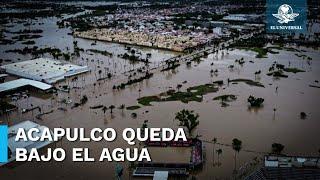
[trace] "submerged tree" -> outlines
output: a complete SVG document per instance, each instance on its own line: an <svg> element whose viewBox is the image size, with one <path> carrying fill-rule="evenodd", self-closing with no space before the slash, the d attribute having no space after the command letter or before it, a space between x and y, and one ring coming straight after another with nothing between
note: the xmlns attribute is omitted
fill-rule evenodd
<svg viewBox="0 0 320 180"><path fill-rule="evenodd" d="M123 110L122 111L122 113L125 108L125 104L121 104L119 107L119 109Z"/></svg>
<svg viewBox="0 0 320 180"><path fill-rule="evenodd" d="M272 146L272 153L277 154L281 154L282 150L283 152L284 147L285 146L279 143L273 143Z"/></svg>
<svg viewBox="0 0 320 180"><path fill-rule="evenodd" d="M262 98L256 98L253 96L249 96L248 101L249 102L251 107L260 107L264 101L264 99Z"/></svg>
<svg viewBox="0 0 320 180"><path fill-rule="evenodd" d="M109 107L111 115L113 113L113 109L116 107L114 105L110 105Z"/></svg>
<svg viewBox="0 0 320 180"><path fill-rule="evenodd" d="M148 128L148 120L144 120L143 125L142 123L141 130L142 134L144 134L146 128Z"/></svg>
<svg viewBox="0 0 320 180"><path fill-rule="evenodd" d="M215 155L214 157L215 153L215 144L217 143L217 139L215 136L212 141L213 143L213 165L215 165Z"/></svg>
<svg viewBox="0 0 320 180"><path fill-rule="evenodd" d="M242 147L242 141L236 138L235 137L232 141L232 147L235 152L235 163L234 172L236 172L236 165L237 153L239 153Z"/></svg>
<svg viewBox="0 0 320 180"><path fill-rule="evenodd" d="M305 112L301 112L300 115L301 120L302 119L306 119L307 115Z"/></svg>
<svg viewBox="0 0 320 180"><path fill-rule="evenodd" d="M216 150L217 155L218 153L218 163L217 161L218 167L220 165L220 161L219 158L222 153L222 149L217 149L219 150Z"/></svg>
<svg viewBox="0 0 320 180"><path fill-rule="evenodd" d="M199 124L199 119L198 121L199 115L194 113L193 111L184 109L179 112L176 113L175 119L176 119L180 122L179 126L183 126L183 127L187 128L189 135L190 137L192 133L192 132Z"/></svg>
<svg viewBox="0 0 320 180"><path fill-rule="evenodd" d="M177 87L177 89L179 92L182 87L182 84L178 84Z"/></svg>
<svg viewBox="0 0 320 180"><path fill-rule="evenodd" d="M104 114L105 114L108 108L105 106L103 106L102 110Z"/></svg>
<svg viewBox="0 0 320 180"><path fill-rule="evenodd" d="M80 99L80 104L82 105L86 103L88 100L87 96L86 95L82 95L84 96Z"/></svg>

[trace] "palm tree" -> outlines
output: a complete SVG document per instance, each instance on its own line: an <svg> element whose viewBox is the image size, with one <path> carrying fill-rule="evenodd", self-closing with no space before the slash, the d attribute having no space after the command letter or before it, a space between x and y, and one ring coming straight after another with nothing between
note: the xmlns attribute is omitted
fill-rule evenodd
<svg viewBox="0 0 320 180"><path fill-rule="evenodd" d="M122 111L122 113L125 108L125 104L121 104L119 107L119 109L123 110Z"/></svg>
<svg viewBox="0 0 320 180"><path fill-rule="evenodd" d="M111 115L113 113L113 109L116 107L114 105L110 105L109 107Z"/></svg>
<svg viewBox="0 0 320 180"><path fill-rule="evenodd" d="M285 146L279 143L273 143L272 146L272 153L277 154L281 154L282 150L283 152L284 147Z"/></svg>
<svg viewBox="0 0 320 180"><path fill-rule="evenodd" d="M108 108L105 106L103 106L102 110L104 114L105 114Z"/></svg>
<svg viewBox="0 0 320 180"><path fill-rule="evenodd" d="M98 71L99 75L99 79L101 79L102 70L100 70Z"/></svg>
<svg viewBox="0 0 320 180"><path fill-rule="evenodd" d="M193 111L184 109L177 113L176 114L175 119L176 119L180 122L179 126L183 126L183 127L187 128L190 137L192 135L192 131L199 125L199 119L198 121L199 116L198 114L194 114Z"/></svg>
<svg viewBox="0 0 320 180"><path fill-rule="evenodd" d="M121 180L121 178L123 174L123 167L119 164L117 163L115 168L116 174L118 180Z"/></svg>
<svg viewBox="0 0 320 180"><path fill-rule="evenodd" d="M214 159L215 155L214 157L215 153L215 144L217 143L217 139L215 136L212 141L213 143L213 165L215 165L215 157Z"/></svg>
<svg viewBox="0 0 320 180"><path fill-rule="evenodd" d="M219 160L220 154L222 154L222 149L220 149L216 150L216 151L218 155L218 167L220 164Z"/></svg>
<svg viewBox="0 0 320 180"><path fill-rule="evenodd" d="M146 128L148 128L148 120L144 120L144 121L141 127L141 132L144 134Z"/></svg>
<svg viewBox="0 0 320 180"><path fill-rule="evenodd" d="M237 153L239 153L242 147L242 141L236 138L235 137L232 141L232 147L235 152L235 166L234 171L236 174L236 159Z"/></svg>

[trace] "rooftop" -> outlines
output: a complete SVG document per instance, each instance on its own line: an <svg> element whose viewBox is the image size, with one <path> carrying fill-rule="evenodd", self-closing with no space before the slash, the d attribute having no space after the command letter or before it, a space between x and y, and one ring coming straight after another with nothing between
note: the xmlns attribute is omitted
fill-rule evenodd
<svg viewBox="0 0 320 180"><path fill-rule="evenodd" d="M50 84L62 80L66 77L72 76L78 74L89 71L88 67L86 66L80 66L51 59L47 58L37 58L39 59L29 60L25 61L1 66L1 68L6 70L7 73L15 75L22 77L39 81L43 81Z"/></svg>
<svg viewBox="0 0 320 180"><path fill-rule="evenodd" d="M155 171L154 173L153 180L167 180L168 178L168 171Z"/></svg>
<svg viewBox="0 0 320 180"><path fill-rule="evenodd" d="M37 128L40 130L39 133L36 133L37 135L42 134L43 130L48 127L44 126L43 126L31 121L24 121L22 122L17 124L10 127L9 126L8 133L8 145L10 152L9 151L9 156L8 163L14 161L16 158L16 151L15 153L16 148L26 148L29 153L32 147L33 148L39 149L48 145L52 143L51 141L40 141L36 142L28 141L15 141L16 134L19 128L23 128L26 131L32 128ZM0 166L7 164L5 163L0 163Z"/></svg>
<svg viewBox="0 0 320 180"><path fill-rule="evenodd" d="M320 179L320 157L311 157L289 156L279 156L271 155L269 156L265 156L264 167L261 167L245 178L245 180L253 180L274 179Z"/></svg>
<svg viewBox="0 0 320 180"><path fill-rule="evenodd" d="M22 79L19 79L3 83L0 84L0 93L2 93L8 91L14 90L25 86L31 86L41 90L45 91L51 88L52 88L52 86L48 84L37 81L32 80L28 79L20 78Z"/></svg>

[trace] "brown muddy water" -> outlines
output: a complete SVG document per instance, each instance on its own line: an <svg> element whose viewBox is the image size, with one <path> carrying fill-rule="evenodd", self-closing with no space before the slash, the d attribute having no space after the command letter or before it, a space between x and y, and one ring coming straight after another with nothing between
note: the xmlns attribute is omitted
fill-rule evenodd
<svg viewBox="0 0 320 180"><path fill-rule="evenodd" d="M89 129L97 127L102 128L113 127L119 132L128 127L141 127L144 120L149 120L149 127L163 127L178 128L178 122L174 120L175 113L185 108L192 110L199 114L200 124L194 133L200 135L202 140L210 141L216 136L218 143L231 144L233 138L239 138L243 143L243 149L237 157L237 167L244 167L256 157L261 158L267 153L271 151L271 144L275 142L285 145L284 153L290 155L316 156L320 147L319 131L320 125L320 115L319 106L320 88L309 87L310 84L320 86L314 80L319 80L320 72L319 50L304 49L308 52L294 52L282 50L276 50L280 54L268 54L268 58L257 59L252 51L236 50L224 51L224 55L220 52L215 54L211 54L198 64L193 62L191 67L187 67L185 63L175 70L164 72L156 72L152 78L118 91L111 90L113 85L126 79L125 75L120 75L110 80L103 81L95 86L92 85L95 78L94 72L81 75L78 82L71 82L71 79L60 83L80 87L80 89L72 89L70 93L59 92L53 99L45 99L33 97L12 102L22 108L30 107L30 102L35 106L40 105L44 112L54 109L53 113L43 116L43 120L37 120L31 112L24 114L15 112L6 117L0 118L3 122L11 125L24 120L33 120L50 128L59 127L82 127ZM55 162L41 163L30 162L17 165L12 168L0 168L0 177L6 179L43 179L88 179L92 177L99 179L113 179L115 175L115 162L76 163L71 161L70 156L72 147L88 147L92 156L98 158L102 148L128 147L127 143L119 139L113 143L99 142L68 142L63 140L55 145L66 149L67 155L67 160L60 163ZM224 80L225 84L219 88L219 92L206 94L202 102L190 102L186 104L181 102L168 102L152 103L152 106L145 106L134 111L115 109L112 116L108 111L105 115L100 109L93 110L88 107L102 104L108 106L112 104L119 106L123 103L127 106L136 105L139 97L158 94L175 87L185 81L182 91L189 87L202 84L209 83L216 80ZM217 154L213 155L213 145L205 142L206 161L202 169L192 174L199 179L230 179L234 166L234 153L231 147L218 144L214 145L216 149L222 148L222 153L219 158L221 165L213 165L213 158L217 164ZM306 72L295 73L285 72L290 77L277 79L266 75L270 66L274 61L289 66L305 70ZM231 79L238 78L255 79L265 85L266 88L251 86L241 82L237 84L226 84L227 78ZM65 105L58 102L64 98L68 97L77 103L82 95L87 95L89 100L84 106L71 109L71 105ZM251 95L265 98L264 106L256 110L248 108L247 99ZM221 107L220 101L212 101L214 97L225 94L233 94L237 96L237 100L229 103L229 107ZM151 150L156 153L155 159L164 159L182 161L181 156L175 155L169 156L167 151ZM125 168L124 179L130 179L129 162L122 163ZM296 54L305 54L313 58L309 63L301 57L296 56ZM246 62L241 66L233 61L242 57ZM300 112L306 112L307 119L300 119ZM58 106L67 108L66 112L57 110ZM211 69L219 69L216 75L210 73ZM255 77L254 72L259 70L263 72ZM130 117L132 112L137 113L137 118ZM227 67L232 64L234 65L233 71ZM181 150L177 150L176 154L180 154ZM189 152L182 152L183 156ZM95 66L89 64L90 68Z"/></svg>

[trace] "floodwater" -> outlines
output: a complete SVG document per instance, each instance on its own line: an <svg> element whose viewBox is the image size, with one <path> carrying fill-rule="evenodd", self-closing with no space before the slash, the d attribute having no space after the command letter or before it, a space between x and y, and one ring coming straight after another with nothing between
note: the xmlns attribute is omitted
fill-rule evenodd
<svg viewBox="0 0 320 180"><path fill-rule="evenodd" d="M151 158L152 156L152 162L161 163L189 163L190 161L191 154L192 148L190 147L148 147L148 153L149 151Z"/></svg>
<svg viewBox="0 0 320 180"><path fill-rule="evenodd" d="M193 62L191 67L187 67L184 62L176 70L163 72L156 71L153 77L140 83L127 87L123 90L112 90L112 85L127 81L127 74L120 74L134 68L138 69L139 65L133 65L115 55L111 58L96 54L82 53L79 58L75 58L71 62L88 66L92 69L91 73L82 74L76 82L72 82L71 78L57 85L69 84L73 88L70 93L60 92L52 98L42 98L33 96L13 102L20 108L18 112L14 112L5 117L1 117L1 121L10 125L26 120L31 120L49 127L83 127L88 130L96 127L103 128L111 127L116 129L119 134L126 127L139 128L146 119L149 127L163 127L178 128L178 122L174 120L175 113L183 109L190 109L198 113L200 123L194 133L200 135L202 140L211 141L215 136L218 142L215 146L215 150L222 148L222 153L219 158L220 165L217 165L218 159L217 154L213 152L213 145L205 142L206 161L202 169L193 173L198 179L230 178L234 168L234 153L231 147L220 144L231 144L233 138L239 138L243 143L243 148L237 156L237 168L247 166L255 157L262 158L265 153L271 152L271 144L276 142L285 145L284 153L290 155L316 156L320 147L319 131L320 123L319 119L320 115L319 106L320 89L308 86L313 85L320 86L314 81L319 80L320 72L319 50L308 49L297 54L305 54L313 58L309 63L301 57L296 56L296 52L277 50L280 54L268 54L268 58L257 59L254 52L235 49L212 54L199 63ZM117 147L125 148L130 146L119 137L115 142L69 142L63 140L55 145L65 149L67 153L67 159L63 162L30 162L18 164L11 168L0 168L0 179L38 179L42 178L49 179L88 179L92 177L99 179L108 179L115 176L115 168L116 162L71 162L71 148L78 147L86 147L90 149L90 155L98 159L103 147L111 150ZM219 92L206 94L202 102L190 102L186 104L181 102L165 102L155 103L151 106L143 107L134 111L115 109L112 115L108 111L105 115L101 109L90 109L89 107L100 105L108 106L113 104L117 107L124 103L127 107L137 104L137 98L161 93L187 81L182 87L182 91L189 87L209 83L217 80L224 80L225 84L219 88ZM278 79L265 75L274 61L289 66L305 70L306 72L295 73L285 72L290 77ZM77 39L80 48L107 50L116 54L125 52L124 45L100 42L93 46L92 41ZM155 68L158 63L177 54L171 52L151 49L134 47L144 54L151 52ZM52 37L57 31L51 31L50 38L58 40L52 45L66 50L67 46L72 46L73 37L65 34L64 38ZM41 106L44 113L54 109L54 112L43 116L41 121L35 118L37 111L21 114L21 108L30 108L30 103L34 106ZM98 62L101 67L105 66L116 75L110 80L96 82L98 74ZM240 78L255 79L265 85L265 88L252 86L239 82L238 84L226 83L228 79ZM229 103L229 107L221 107L220 101L212 101L214 97L225 94L233 94L237 96L237 100ZM247 99L250 95L266 99L262 108L255 109L248 108ZM58 102L68 97L74 102L79 102L83 95L88 96L89 100L85 105L75 108L71 108L72 104L66 105ZM119 163L125 167L124 179L130 179L129 162ZM50 36L45 35L38 45L51 45L51 41L44 40ZM10 58L17 60L18 56L12 53L7 55L1 54L2 59ZM165 157L167 152L158 151L154 158ZM246 62L241 66L233 61L242 57ZM308 118L300 120L300 112L306 112ZM177 156L170 156L170 161L182 159ZM218 69L217 75L211 74L210 69ZM66 107L67 111L58 110L57 107ZM137 113L137 118L130 117L132 112ZM227 67L232 64L236 67L232 70ZM258 70L263 72L259 75L253 75ZM21 60L31 58L22 56ZM69 30L60 30L67 33ZM125 68L126 63L129 67Z"/></svg>

